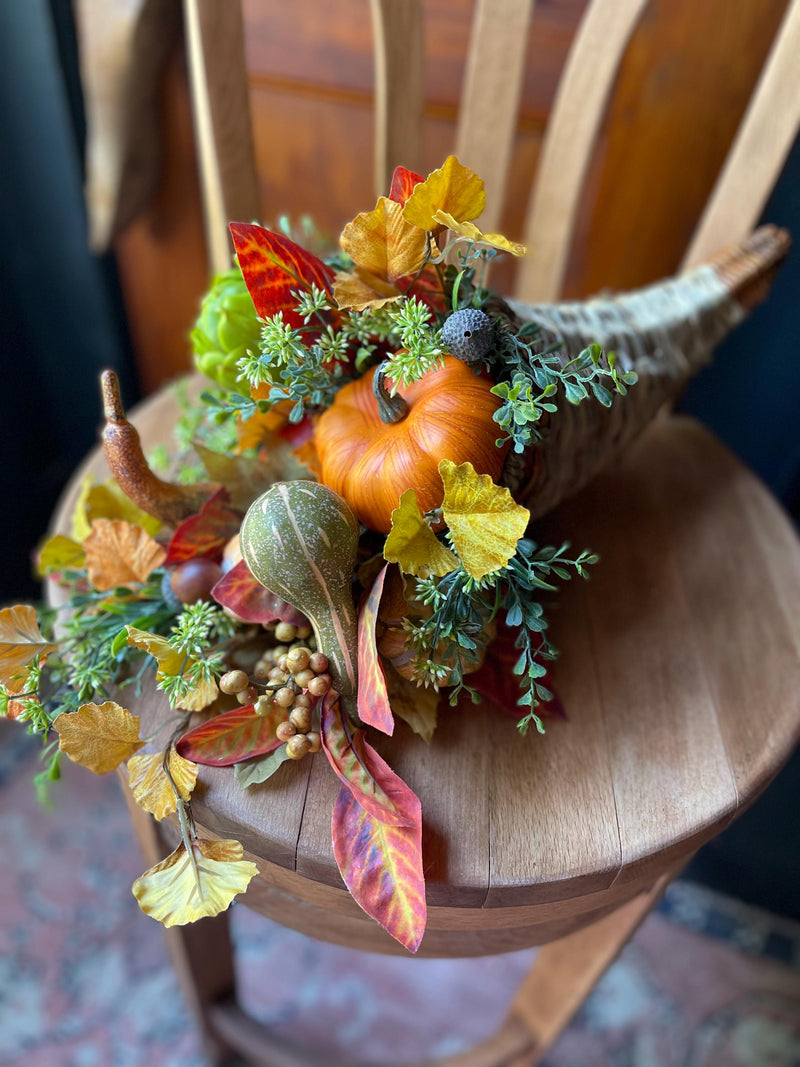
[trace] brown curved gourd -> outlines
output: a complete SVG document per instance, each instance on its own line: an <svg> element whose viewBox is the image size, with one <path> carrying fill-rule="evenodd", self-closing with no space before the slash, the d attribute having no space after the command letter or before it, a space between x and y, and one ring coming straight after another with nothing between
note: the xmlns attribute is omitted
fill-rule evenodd
<svg viewBox="0 0 800 1067"><path fill-rule="evenodd" d="M105 421L102 437L103 448L112 476L128 498L144 511L169 526L177 526L188 517L197 513L219 486L210 484L183 486L163 481L150 468L145 457L138 432L128 420L122 403L118 378L115 372L106 369L101 375L101 389Z"/></svg>
<svg viewBox="0 0 800 1067"><path fill-rule="evenodd" d="M352 590L359 535L358 523L351 508L340 495L320 483L297 480L277 483L253 503L246 514L240 533L240 547L247 566L258 581L307 616L314 630L318 649L328 657L333 687L341 694L344 707L352 713L357 687L357 621Z"/></svg>
<svg viewBox="0 0 800 1067"><path fill-rule="evenodd" d="M786 230L766 225L697 269L633 292L586 301L551 304L508 303L519 321L539 323L545 345L559 340L565 344L563 362L568 362L594 341L618 354L620 368L637 372L638 382L608 409L590 400L576 406L560 403L558 414L549 420L543 440L520 457L511 453L503 477L517 499L531 510L533 519L541 516L584 485L645 429L665 404L673 403L690 379L711 360L713 349L765 296L792 243Z"/></svg>

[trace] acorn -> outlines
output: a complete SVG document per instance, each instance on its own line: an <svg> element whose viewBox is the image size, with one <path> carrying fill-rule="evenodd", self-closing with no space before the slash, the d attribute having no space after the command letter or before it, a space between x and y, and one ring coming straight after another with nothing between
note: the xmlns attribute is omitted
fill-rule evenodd
<svg viewBox="0 0 800 1067"><path fill-rule="evenodd" d="M481 361L492 349L494 342L494 331L492 319L483 311L471 308L454 311L445 321L442 327L442 340L448 347L451 355L468 364L475 364Z"/></svg>

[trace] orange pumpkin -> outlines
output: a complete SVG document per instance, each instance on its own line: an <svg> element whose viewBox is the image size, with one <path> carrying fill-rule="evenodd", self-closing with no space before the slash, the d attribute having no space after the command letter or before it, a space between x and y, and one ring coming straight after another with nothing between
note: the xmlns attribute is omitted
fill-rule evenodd
<svg viewBox="0 0 800 1067"><path fill-rule="evenodd" d="M315 444L321 467L321 481L342 495L355 511L360 521L370 528L387 534L391 527L391 514L405 489L415 489L423 513L441 506L443 489L437 465L444 458L459 464L469 460L478 472L488 474L498 482L507 450L494 445L499 430L492 417L501 402L490 391L493 383L486 375L477 375L461 361L447 355L444 366L403 390L403 397L388 402L399 421L387 422L386 393L380 403L373 388L374 371L341 388L330 408L321 417L315 430Z"/></svg>

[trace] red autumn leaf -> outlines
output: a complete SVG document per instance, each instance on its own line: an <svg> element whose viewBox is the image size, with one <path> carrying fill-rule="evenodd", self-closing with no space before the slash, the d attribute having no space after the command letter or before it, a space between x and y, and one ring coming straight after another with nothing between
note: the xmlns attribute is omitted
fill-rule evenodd
<svg viewBox="0 0 800 1067"><path fill-rule="evenodd" d="M229 493L223 488L213 494L203 505L200 512L188 518L178 526L170 542L164 566L171 567L193 558L208 558L217 562L221 560L224 548L230 538L238 533L242 520L241 514L229 507Z"/></svg>
<svg viewBox="0 0 800 1067"><path fill-rule="evenodd" d="M402 166L397 166L394 171L392 177L389 198L399 204L404 205L413 190L414 186L425 180L422 176Z"/></svg>
<svg viewBox="0 0 800 1067"><path fill-rule="evenodd" d="M282 311L285 321L294 329L304 324L302 318L295 310L296 299L291 291L306 288L314 284L326 292L332 292L333 271L321 260L287 238L254 224L231 223L230 228L239 263L244 279L258 315L265 318Z"/></svg>
<svg viewBox="0 0 800 1067"><path fill-rule="evenodd" d="M468 684L493 706L518 718L526 710L518 704L522 691L519 677L512 672L521 654L521 650L515 646L517 632L498 619L497 635L488 647L486 657L480 669L469 677ZM536 713L543 717L567 718L562 703L554 692L548 672L537 680L554 694L552 700L537 706Z"/></svg>
<svg viewBox="0 0 800 1067"><path fill-rule="evenodd" d="M230 610L244 622L264 624L276 621L282 621L301 626L308 621L304 615L294 607L267 589L253 576L244 560L240 561L224 575L211 590L212 597L222 606Z"/></svg>
<svg viewBox="0 0 800 1067"><path fill-rule="evenodd" d="M389 934L411 952L416 952L424 935L427 916L421 842L421 804L413 793L415 804L413 825L389 826L377 820L359 804L350 789L342 785L335 804L332 819L332 833L334 853L341 875L352 896L364 911L383 926Z"/></svg>
<svg viewBox="0 0 800 1067"><path fill-rule="evenodd" d="M394 730L394 719L389 701L386 683L376 644L376 626L388 563L382 569L375 580L369 595L360 610L358 621L358 685L357 704L358 716L366 725L370 725L390 736Z"/></svg>
<svg viewBox="0 0 800 1067"><path fill-rule="evenodd" d="M176 749L181 756L196 763L214 766L227 766L255 756L265 755L283 744L275 735L278 724L286 719L285 709L273 704L266 716L259 716L252 705L246 705L216 716L189 731L177 742Z"/></svg>
<svg viewBox="0 0 800 1067"><path fill-rule="evenodd" d="M338 706L338 694L330 690L321 704L320 731L323 748L333 769L345 786L351 790L358 803L376 819L388 825L412 825L419 801L411 790L364 739L364 731L349 724Z"/></svg>

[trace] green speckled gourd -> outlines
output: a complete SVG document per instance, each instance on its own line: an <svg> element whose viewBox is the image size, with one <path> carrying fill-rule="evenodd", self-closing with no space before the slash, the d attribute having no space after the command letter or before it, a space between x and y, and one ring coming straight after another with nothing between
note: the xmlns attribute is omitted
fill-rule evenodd
<svg viewBox="0 0 800 1067"><path fill-rule="evenodd" d="M345 500L333 490L316 482L298 480L276 483L250 506L243 523L240 535L240 547L247 566L259 582L305 614L312 624L319 649L329 658L333 687L345 698L354 696L357 689L357 620L352 594L352 577L356 558L359 530L355 515Z"/></svg>

